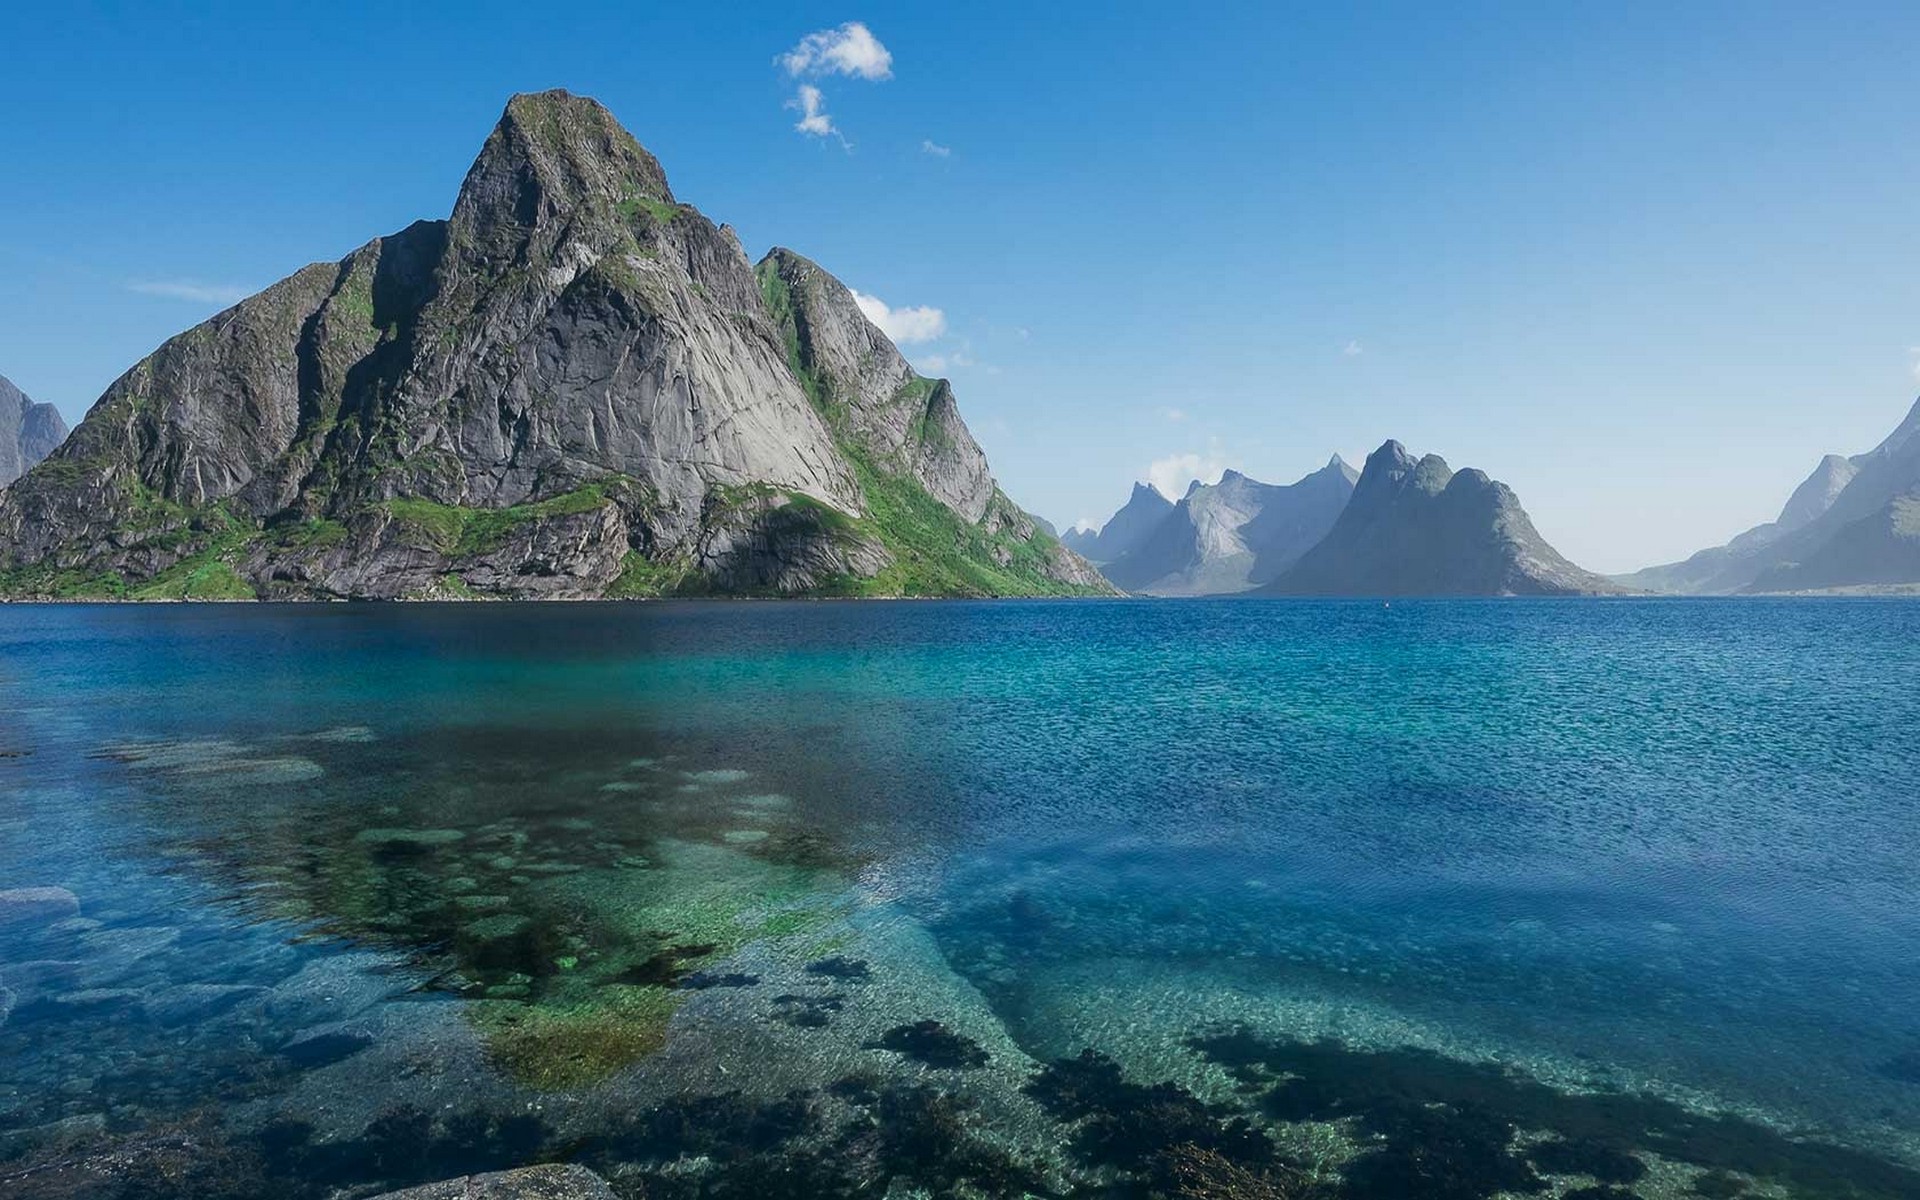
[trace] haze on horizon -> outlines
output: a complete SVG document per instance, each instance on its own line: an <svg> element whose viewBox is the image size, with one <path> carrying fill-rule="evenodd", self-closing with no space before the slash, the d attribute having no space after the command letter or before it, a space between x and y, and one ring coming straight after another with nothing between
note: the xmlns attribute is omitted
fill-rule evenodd
<svg viewBox="0 0 1920 1200"><path fill-rule="evenodd" d="M1868 450L1904 416L1920 383L1920 234L1909 214L1920 180L1909 61L1920 13L1887 4L1790 13L1704 3L1676 11L1551 12L1524 6L1213 11L1168 21L1159 8L1040 12L989 2L956 15L891 7L745 7L725 15L582 4L559 24L519 5L434 13L355 5L273 15L253 8L0 14L10 58L1 146L10 181L0 246L0 372L75 422L111 380L166 338L291 271L443 211L509 93L558 86L601 99L660 159L680 196L737 228L751 256L777 241L834 267L923 372L947 376L1009 495L1060 525L1109 516L1138 478L1178 491L1227 467L1285 484L1340 453L1357 466L1387 437L1509 482L1546 538L1582 567L1611 572L1676 559L1771 517L1823 453Z"/></svg>

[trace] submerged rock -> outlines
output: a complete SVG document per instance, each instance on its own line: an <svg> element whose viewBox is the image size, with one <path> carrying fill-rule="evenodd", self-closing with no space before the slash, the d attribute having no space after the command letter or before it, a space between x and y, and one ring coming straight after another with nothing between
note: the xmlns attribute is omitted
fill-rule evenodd
<svg viewBox="0 0 1920 1200"><path fill-rule="evenodd" d="M296 1066L302 1068L316 1068L343 1060L372 1046L376 1040L370 1030L349 1024L337 1024L302 1031L280 1048L280 1054Z"/></svg>
<svg viewBox="0 0 1920 1200"><path fill-rule="evenodd" d="M355 839L358 843L396 852L424 851L465 841L464 831L450 829L424 829L370 828L361 831Z"/></svg>
<svg viewBox="0 0 1920 1200"><path fill-rule="evenodd" d="M78 899L71 891L61 887L41 886L0 891L0 930L31 926L45 926L62 919L77 916L80 910Z"/></svg>
<svg viewBox="0 0 1920 1200"><path fill-rule="evenodd" d="M371 1200L613 1200L614 1194L605 1181L586 1168L569 1164L550 1164L481 1175L468 1176L383 1194Z"/></svg>
<svg viewBox="0 0 1920 1200"><path fill-rule="evenodd" d="M929 1019L889 1030L871 1046L898 1053L931 1067L946 1069L969 1069L985 1066L990 1060L989 1055L973 1040L950 1030L939 1021Z"/></svg>
<svg viewBox="0 0 1920 1200"><path fill-rule="evenodd" d="M144 1005L147 1014L159 1024L170 1027L184 1025L218 1016L245 1001L270 995L270 989L258 986L210 984L185 984L172 987L146 999Z"/></svg>

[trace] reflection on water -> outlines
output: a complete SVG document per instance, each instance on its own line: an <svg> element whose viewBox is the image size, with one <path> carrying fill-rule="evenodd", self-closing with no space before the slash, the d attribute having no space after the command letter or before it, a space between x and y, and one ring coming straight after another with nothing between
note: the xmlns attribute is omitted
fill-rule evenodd
<svg viewBox="0 0 1920 1200"><path fill-rule="evenodd" d="M1920 1196L1917 832L1909 794L1920 606L1883 604L1415 604L1092 604L0 610L0 1193L28 1196L348 1196L531 1161L583 1161L631 1196L1098 1195L1385 1197Z"/></svg>

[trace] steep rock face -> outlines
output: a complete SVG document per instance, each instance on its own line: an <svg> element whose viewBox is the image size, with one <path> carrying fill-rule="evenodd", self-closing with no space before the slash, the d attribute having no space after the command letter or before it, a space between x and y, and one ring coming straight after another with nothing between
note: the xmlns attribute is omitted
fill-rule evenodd
<svg viewBox="0 0 1920 1200"><path fill-rule="evenodd" d="M1157 595L1231 594L1251 590L1276 579L1329 532L1350 498L1359 474L1336 456L1325 467L1288 486L1266 484L1228 470L1216 485L1196 484L1148 536L1126 554L1101 568L1110 580L1126 590Z"/></svg>
<svg viewBox="0 0 1920 1200"><path fill-rule="evenodd" d="M1435 454L1414 460L1398 442L1390 441L1370 455L1349 500L1327 536L1260 592L1275 595L1366 596L1575 595L1620 592L1612 582L1574 566L1543 540L1510 488L1471 468L1455 473Z"/></svg>
<svg viewBox="0 0 1920 1200"><path fill-rule="evenodd" d="M1096 564L1111 563L1123 557L1154 532L1175 507L1174 503L1149 484L1136 482L1128 501L1096 532L1072 531L1063 539L1071 548Z"/></svg>
<svg viewBox="0 0 1920 1200"><path fill-rule="evenodd" d="M985 456L961 420L948 382L920 378L888 338L860 312L850 290L814 263L789 250L776 247L756 267L773 313L791 332L797 359L834 412L848 439L877 466L914 477L934 497L972 523L984 518L995 488Z"/></svg>
<svg viewBox="0 0 1920 1200"><path fill-rule="evenodd" d="M1920 401L1916 403L1898 427L1872 451L1846 458L1829 454L1791 496L1777 521L1751 529L1724 545L1701 551L1681 562L1648 568L1621 578L1624 583L1653 590L1693 594L1712 594L1879 586L1920 583L1909 545L1912 496L1920 495Z"/></svg>
<svg viewBox="0 0 1920 1200"><path fill-rule="evenodd" d="M1091 565L1067 548L1040 522L1013 503L995 484L984 454L962 420L949 382L919 377L888 338L861 313L849 289L819 266L790 250L775 248L755 268L765 306L781 332L791 369L853 467L871 511L859 525L889 551L894 562L877 576L884 590L908 594L1045 592L1063 589L1104 593L1113 590Z"/></svg>
<svg viewBox="0 0 1920 1200"><path fill-rule="evenodd" d="M68 429L52 404L35 403L4 377L0 375L0 489L7 486L49 455L67 435Z"/></svg>
<svg viewBox="0 0 1920 1200"><path fill-rule="evenodd" d="M374 241L336 264L314 264L171 341L112 385L66 445L0 500L0 579L10 593L214 597L594 596L713 591L866 591L894 559L874 528L858 471L792 368L782 327L766 309L754 270L732 233L676 200L658 163L596 102L555 92L514 97L464 181L451 217Z"/></svg>
<svg viewBox="0 0 1920 1200"><path fill-rule="evenodd" d="M1813 522L1828 511L1857 474L1859 470L1852 460L1830 453L1824 457L1814 471L1792 494L1773 525L1781 532L1791 532Z"/></svg>

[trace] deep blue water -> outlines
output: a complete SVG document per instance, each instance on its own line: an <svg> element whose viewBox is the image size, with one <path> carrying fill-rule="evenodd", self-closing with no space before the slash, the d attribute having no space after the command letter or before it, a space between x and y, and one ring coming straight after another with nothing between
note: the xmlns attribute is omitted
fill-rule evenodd
<svg viewBox="0 0 1920 1200"><path fill-rule="evenodd" d="M66 887L80 908L0 920L0 1182L104 1195L285 1194L289 1176L355 1192L540 1157L576 1157L651 1195L767 1195L769 1162L819 1195L845 1184L1061 1193L1124 1187L1203 1196L1188 1159L1103 1153L1087 1130L1113 1121L1127 1144L1154 1144L1115 1079L1174 1087L1211 1131L1244 1110L1263 1148L1235 1168L1274 1173L1265 1150L1350 1196L1560 1194L1610 1179L1524 1150L1549 1133L1638 1156L1618 1184L1641 1196L1686 1195L1704 1170L1765 1195L1920 1195L1920 1114L1920 604L1898 600L1604 602L1092 602L0 608L0 803L0 888ZM899 1127L930 1087L965 1097L962 1113L932 1115L1032 1161L1017 1177L840 1129ZM1550 1097L1633 1097L1653 1106L1624 1125L1724 1115L1726 1139L1625 1137L1571 1102L1514 1099L1522 1082ZM1101 1054L1106 1109L1063 1100L1034 1074L1087 1048ZM769 1135L687 1103L761 1104L804 1092L811 1106ZM164 1138L192 1138L188 1191L166 1192ZM149 1147L142 1171L99 1167L102 1147ZM484 1109L485 1136L417 1113ZM425 1142L433 1155L398 1162L388 1142ZM1383 1069L1413 1053L1421 1083ZM396 1111L429 1125L391 1137ZM1493 1104L1500 1134L1467 1124ZM1219 1149L1188 1129L1168 1145ZM1482 1071L1513 1085L1489 1102Z"/></svg>

